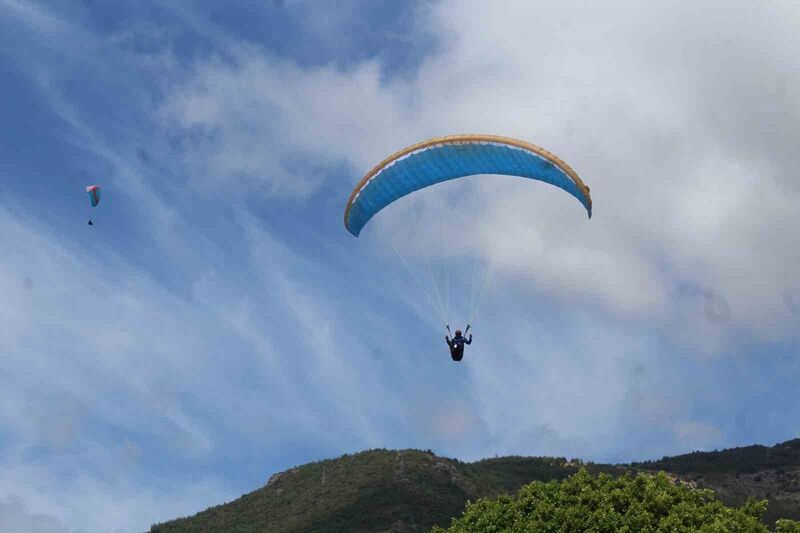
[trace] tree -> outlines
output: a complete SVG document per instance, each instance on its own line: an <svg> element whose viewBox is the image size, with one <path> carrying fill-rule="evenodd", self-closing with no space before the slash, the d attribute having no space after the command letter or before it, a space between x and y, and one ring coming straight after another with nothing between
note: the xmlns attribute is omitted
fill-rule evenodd
<svg viewBox="0 0 800 533"><path fill-rule="evenodd" d="M562 481L533 482L523 487L515 497L503 496L494 500L483 499L469 503L463 515L453 521L448 529L434 528L433 533L519 533L532 531L553 532L707 532L769 532L768 528L760 520L767 507L767 501L750 500L740 508L728 507L714 497L713 490L697 489L670 479L665 473L653 474L624 475L616 478L605 474L594 477L582 468L578 473ZM777 526L780 533L800 533L800 523L783 519Z"/></svg>

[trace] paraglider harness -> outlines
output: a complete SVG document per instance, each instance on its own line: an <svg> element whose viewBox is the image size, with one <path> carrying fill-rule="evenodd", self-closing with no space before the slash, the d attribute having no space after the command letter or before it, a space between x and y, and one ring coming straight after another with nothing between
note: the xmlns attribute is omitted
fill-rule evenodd
<svg viewBox="0 0 800 533"><path fill-rule="evenodd" d="M471 344L472 338L466 339L465 336L456 336L451 340L449 335L451 334L449 326L448 324L447 327L448 335L445 336L446 341L450 349L451 357L454 361L461 361L463 357L464 347L465 344ZM463 334L466 335L471 326L468 324Z"/></svg>

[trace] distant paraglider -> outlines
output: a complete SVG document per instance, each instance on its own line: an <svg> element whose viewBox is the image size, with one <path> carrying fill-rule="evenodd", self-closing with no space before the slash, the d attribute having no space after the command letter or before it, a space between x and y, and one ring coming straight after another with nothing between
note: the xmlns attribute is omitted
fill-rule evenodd
<svg viewBox="0 0 800 533"><path fill-rule="evenodd" d="M99 186L94 185L86 186L86 191L90 198L91 206L95 207L99 204L100 198L100 190ZM94 225L91 219L87 222L90 226Z"/></svg>
<svg viewBox="0 0 800 533"><path fill-rule="evenodd" d="M100 199L100 190L99 186L92 185L86 187L86 191L89 195L92 207L98 206Z"/></svg>

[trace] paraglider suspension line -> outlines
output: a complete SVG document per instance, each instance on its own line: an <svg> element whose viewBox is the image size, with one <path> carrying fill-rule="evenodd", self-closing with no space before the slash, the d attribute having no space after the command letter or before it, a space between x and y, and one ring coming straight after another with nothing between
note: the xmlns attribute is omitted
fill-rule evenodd
<svg viewBox="0 0 800 533"><path fill-rule="evenodd" d="M405 258L396 245L391 237L387 237L388 233L385 229L385 226L380 218L377 219L382 228L380 232L384 239L392 247L406 269L421 291L426 297L437 313L444 324L447 324L448 322L444 314L430 295L408 264Z"/></svg>

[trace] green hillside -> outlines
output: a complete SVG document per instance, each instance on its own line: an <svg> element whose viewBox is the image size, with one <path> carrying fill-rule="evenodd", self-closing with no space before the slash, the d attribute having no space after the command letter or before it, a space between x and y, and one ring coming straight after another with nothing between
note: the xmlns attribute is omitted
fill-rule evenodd
<svg viewBox="0 0 800 533"><path fill-rule="evenodd" d="M562 479L576 472L578 467L561 458L510 457L467 463L436 456L429 452L414 450L393 451L372 450L353 455L304 465L273 476L267 485L230 503L210 508L190 518L180 519L151 527L151 533L231 531L236 532L300 531L309 532L360 531L428 531L433 525L446 525L452 517L462 512L468 500L515 491L531 480ZM609 470L609 467L593 467L597 470Z"/></svg>
<svg viewBox="0 0 800 533"><path fill-rule="evenodd" d="M712 488L719 498L728 505L742 505L751 497L769 500L765 520L771 524L780 517L800 520L800 438L770 446L755 445L710 452L697 452L671 457L665 457L660 460L635 463L629 466L637 470L669 472L699 488Z"/></svg>
<svg viewBox="0 0 800 533"><path fill-rule="evenodd" d="M449 526L451 518L461 516L468 501L514 493L531 481L561 480L585 467L591 474L606 473L617 475L626 471L663 471L694 486L713 489L721 500L730 505L742 505L750 497L770 500L765 519L770 524L778 518L800 518L800 439L770 447L754 446L711 452L698 452L627 465L600 465L562 458L510 457L487 459L469 463L437 456L429 451L412 450L392 451L379 449L303 465L272 476L266 485L229 503L210 508L195 515L152 526L151 533L228 532L238 533L273 532L411 532L428 531L434 526Z"/></svg>

